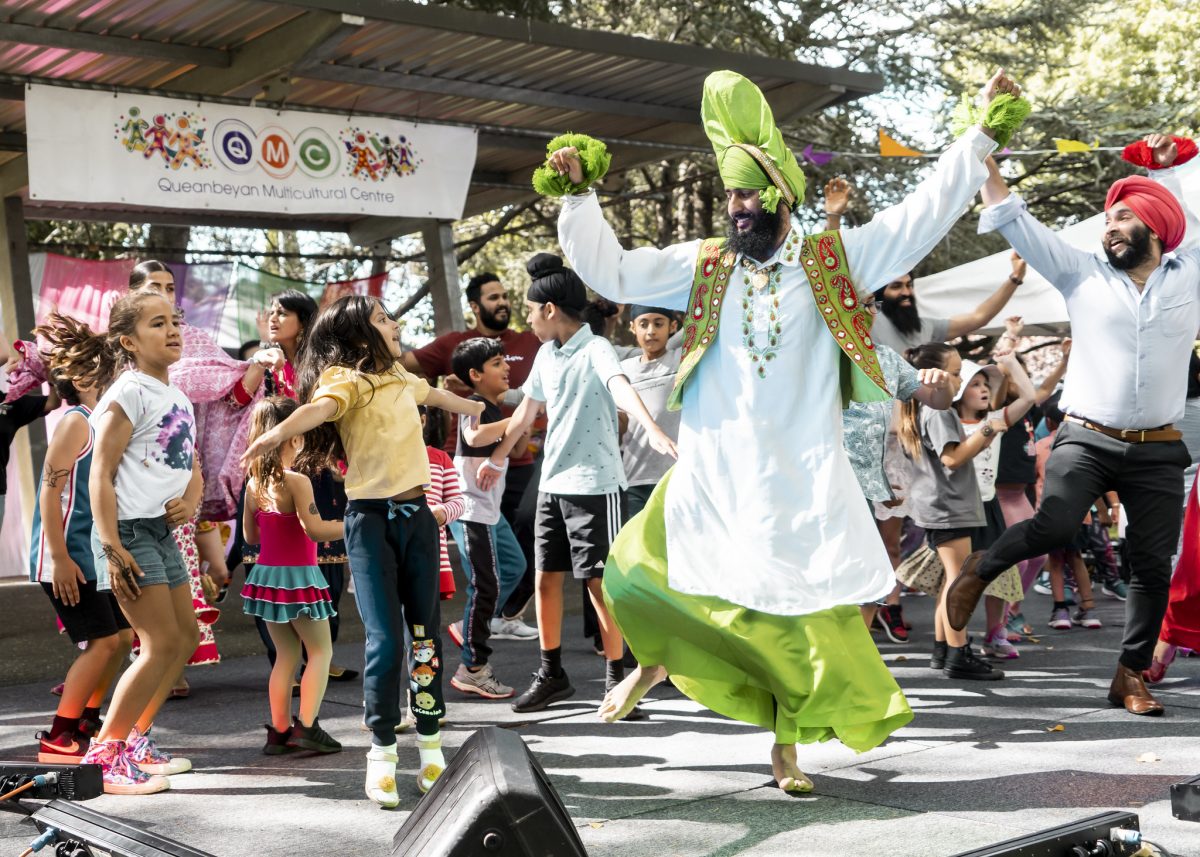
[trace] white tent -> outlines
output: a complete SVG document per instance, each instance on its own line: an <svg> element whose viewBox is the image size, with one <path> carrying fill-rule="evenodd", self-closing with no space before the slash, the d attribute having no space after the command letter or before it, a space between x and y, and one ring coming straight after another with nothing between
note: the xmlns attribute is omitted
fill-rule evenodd
<svg viewBox="0 0 1200 857"><path fill-rule="evenodd" d="M1010 249L919 279L916 287L920 310L923 316L947 318L971 310L998 288L1011 273ZM1058 292L1040 275L1031 268L1024 283L987 331L1003 330L1003 318L1014 315L1022 316L1028 333L1066 334L1069 329L1065 304ZM1100 243L1104 225L1103 213L1061 230L1060 234L1070 245L1093 252L1102 252ZM1200 212L1200 157L1178 169L1186 203L1195 212Z"/></svg>

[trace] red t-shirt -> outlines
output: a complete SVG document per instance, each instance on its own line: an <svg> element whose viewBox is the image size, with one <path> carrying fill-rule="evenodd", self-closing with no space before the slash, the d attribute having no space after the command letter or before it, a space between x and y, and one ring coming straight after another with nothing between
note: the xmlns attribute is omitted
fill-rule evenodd
<svg viewBox="0 0 1200 857"><path fill-rule="evenodd" d="M412 352L419 364L422 372L432 383L439 378L453 374L451 359L454 350L461 342L484 335L475 329L464 331L453 331L439 336L427 345ZM536 355L542 344L532 332L506 329L499 336L491 337L500 340L510 370L509 383L511 388L516 389L523 386L532 368ZM451 420L444 449L450 456L454 454L457 444L457 420ZM532 465L533 459L531 454L510 458L510 466ZM511 415L513 408L504 407L505 416Z"/></svg>

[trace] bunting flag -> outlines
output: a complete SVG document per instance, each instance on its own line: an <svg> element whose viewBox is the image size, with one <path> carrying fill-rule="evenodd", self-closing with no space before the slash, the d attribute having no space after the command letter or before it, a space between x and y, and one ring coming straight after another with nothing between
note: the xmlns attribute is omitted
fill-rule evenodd
<svg viewBox="0 0 1200 857"><path fill-rule="evenodd" d="M834 158L834 153L825 151L814 151L814 144L809 144L801 152L802 157L816 166L823 166L829 163Z"/></svg>
<svg viewBox="0 0 1200 857"><path fill-rule="evenodd" d="M1090 145L1082 141L1059 138L1053 138L1057 152L1061 154L1078 153L1085 153L1090 152L1098 148L1099 144L1098 140L1094 142Z"/></svg>
<svg viewBox="0 0 1200 857"><path fill-rule="evenodd" d="M883 157L924 157L924 153L905 146L891 137L881 129L879 129L879 154Z"/></svg>

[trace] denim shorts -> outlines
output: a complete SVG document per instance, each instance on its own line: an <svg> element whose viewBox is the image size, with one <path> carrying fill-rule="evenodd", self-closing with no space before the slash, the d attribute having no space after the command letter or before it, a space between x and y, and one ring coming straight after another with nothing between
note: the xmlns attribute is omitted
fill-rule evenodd
<svg viewBox="0 0 1200 857"><path fill-rule="evenodd" d="M172 589L188 583L189 575L182 555L164 516L153 518L143 518L118 521L118 534L122 545L133 557L144 576L135 579L140 589L152 585L165 584ZM92 545L97 575L97 589L102 590L111 590L108 573L108 562L103 553L96 528L92 529Z"/></svg>

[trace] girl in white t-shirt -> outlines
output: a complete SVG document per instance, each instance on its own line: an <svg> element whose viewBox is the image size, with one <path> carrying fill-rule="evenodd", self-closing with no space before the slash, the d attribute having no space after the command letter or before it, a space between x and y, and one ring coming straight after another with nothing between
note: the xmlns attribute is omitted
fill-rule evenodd
<svg viewBox="0 0 1200 857"><path fill-rule="evenodd" d="M958 412L965 435L969 438L984 426L1002 424L1005 429L1019 422L1035 402L1036 392L1026 373L1014 356L1010 354L999 359L998 365L980 365L964 360L960 376L964 379L953 406ZM999 442L984 447L973 459L974 471L983 503L985 524L972 539L971 550L981 550L991 546L1005 530L1006 524L995 486L1001 449ZM985 598L987 634L982 647L983 655L1003 659L1019 658L1018 649L1009 641L1004 619L1007 602L989 593ZM1018 395L1008 406L994 410L990 409L1000 401L999 397L1006 375Z"/></svg>
<svg viewBox="0 0 1200 857"><path fill-rule="evenodd" d="M187 398L169 383L168 368L182 357L180 324L175 305L156 293L134 292L120 299L112 308L107 339L120 364L128 366L98 402L91 419L97 436L89 484L94 522L92 541L99 589L111 589L142 644L142 654L117 683L107 718L83 760L102 767L105 792L121 794L147 794L170 788L166 775L190 771L191 762L159 751L149 733L154 718L199 639L184 560L171 535L171 530L193 518L204 487L194 452L195 436L193 409Z"/></svg>

